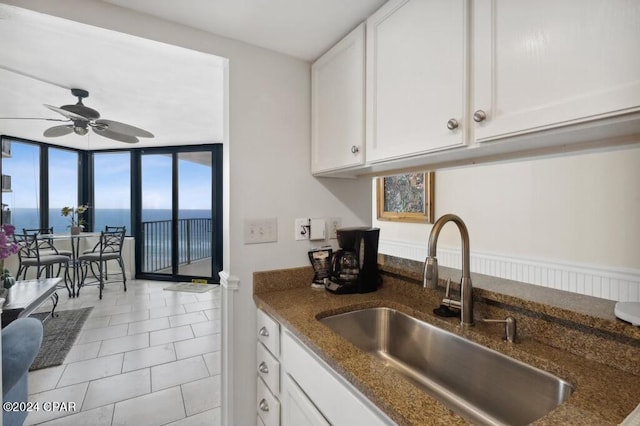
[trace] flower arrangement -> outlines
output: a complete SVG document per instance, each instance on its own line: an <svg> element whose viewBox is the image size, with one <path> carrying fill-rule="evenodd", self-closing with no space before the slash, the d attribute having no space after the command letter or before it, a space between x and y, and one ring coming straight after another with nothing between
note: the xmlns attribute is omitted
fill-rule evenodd
<svg viewBox="0 0 640 426"><path fill-rule="evenodd" d="M3 224L0 228L0 260L3 260L18 252L19 248L17 244L13 241L12 237L15 231L15 226L8 224Z"/></svg>
<svg viewBox="0 0 640 426"><path fill-rule="evenodd" d="M61 216L68 217L70 218L70 227L77 227L84 228L85 220L79 216L83 214L87 211L89 207L86 203L75 208L73 207L63 207L61 210Z"/></svg>
<svg viewBox="0 0 640 426"><path fill-rule="evenodd" d="M4 268L4 259L8 258L19 251L18 245L14 242L12 237L15 231L15 226L8 224L3 224L0 228L0 282L4 288L9 288L16 282L10 274L10 270Z"/></svg>

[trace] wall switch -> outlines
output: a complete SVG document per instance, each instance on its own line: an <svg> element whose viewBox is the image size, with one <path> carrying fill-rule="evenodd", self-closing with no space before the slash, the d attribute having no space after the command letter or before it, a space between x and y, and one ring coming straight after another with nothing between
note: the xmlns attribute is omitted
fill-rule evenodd
<svg viewBox="0 0 640 426"><path fill-rule="evenodd" d="M310 224L310 240L326 240L326 223L324 219L311 219Z"/></svg>
<svg viewBox="0 0 640 426"><path fill-rule="evenodd" d="M295 240L310 240L310 218L299 218L295 219L294 226L294 234Z"/></svg>
<svg viewBox="0 0 640 426"><path fill-rule="evenodd" d="M277 242L277 218L267 218L265 219L245 219L244 224L244 244L255 244L273 242Z"/></svg>
<svg viewBox="0 0 640 426"><path fill-rule="evenodd" d="M333 217L335 218L330 218L328 221L329 229L328 233L329 239L336 239L337 237L337 229L341 227L341 218L337 218Z"/></svg>

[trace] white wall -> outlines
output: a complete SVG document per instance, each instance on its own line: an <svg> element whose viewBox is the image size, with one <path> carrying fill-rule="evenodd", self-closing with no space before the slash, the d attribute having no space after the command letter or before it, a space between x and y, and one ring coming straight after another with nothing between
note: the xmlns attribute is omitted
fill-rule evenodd
<svg viewBox="0 0 640 426"><path fill-rule="evenodd" d="M234 299L233 318L225 318L236 330L230 342L234 366L231 386L235 390L230 402L233 411L225 414L230 424L241 425L255 424L255 309L252 299L252 272L260 270L308 265L307 251L311 244L293 241L293 222L295 217L341 217L344 226L370 224L370 208L371 194L368 180L347 180L315 179L310 174L310 64L266 50L132 12L101 2L85 0L70 0L51 2L32 0L12 0L7 3L106 28L223 56L229 59L228 138L225 148L225 215L225 238L224 269L228 275L239 281L239 288ZM278 243L245 246L242 241L244 218L278 217Z"/></svg>
<svg viewBox="0 0 640 426"><path fill-rule="evenodd" d="M604 152L593 152L496 164L489 164L436 171L435 206L436 218L448 212L458 214L468 226L472 252L491 255L606 269L632 275L640 274L640 148L636 146ZM374 212L373 225L381 227L381 240L426 246L431 226L377 221ZM460 238L454 225L446 225L437 248L460 248Z"/></svg>

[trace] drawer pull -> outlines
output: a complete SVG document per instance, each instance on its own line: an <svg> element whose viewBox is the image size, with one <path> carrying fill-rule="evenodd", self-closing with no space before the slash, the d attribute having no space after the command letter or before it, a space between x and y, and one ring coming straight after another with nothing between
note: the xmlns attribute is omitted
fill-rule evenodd
<svg viewBox="0 0 640 426"><path fill-rule="evenodd" d="M268 374L269 370L267 365L264 361L260 363L258 369L260 373Z"/></svg>
<svg viewBox="0 0 640 426"><path fill-rule="evenodd" d="M263 412L267 412L269 411L269 407L266 400L264 398L260 401L259 406L260 410L265 411Z"/></svg>
<svg viewBox="0 0 640 426"><path fill-rule="evenodd" d="M269 337L269 333L265 326L262 326L259 331L259 335L263 337Z"/></svg>

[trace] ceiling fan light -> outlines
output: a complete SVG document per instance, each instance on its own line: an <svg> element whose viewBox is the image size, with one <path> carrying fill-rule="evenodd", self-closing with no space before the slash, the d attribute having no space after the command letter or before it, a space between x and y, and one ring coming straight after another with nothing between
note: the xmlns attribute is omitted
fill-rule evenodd
<svg viewBox="0 0 640 426"><path fill-rule="evenodd" d="M81 136L86 135L88 132L88 128L86 127L74 126L73 129L74 133Z"/></svg>

